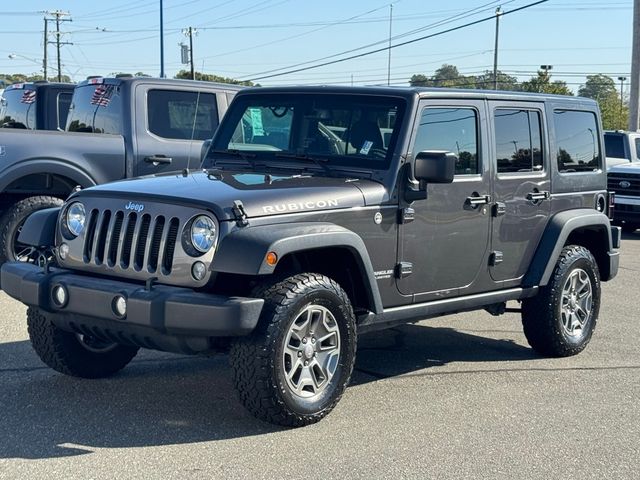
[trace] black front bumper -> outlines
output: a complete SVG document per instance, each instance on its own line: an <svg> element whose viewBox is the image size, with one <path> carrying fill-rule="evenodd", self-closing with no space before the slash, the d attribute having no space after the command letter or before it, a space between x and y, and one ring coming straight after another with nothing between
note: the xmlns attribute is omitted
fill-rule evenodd
<svg viewBox="0 0 640 480"><path fill-rule="evenodd" d="M50 313L52 321L61 328L80 333L91 334L151 348L181 352L206 350L205 346L207 337L224 337L248 335L257 325L264 301L256 298L230 297L197 292L187 288L161 285L155 285L149 290L139 284L92 276L81 275L68 270L52 269L46 274L41 267L19 262L12 262L3 264L1 272L2 288L10 296L28 305L33 306ZM126 318L119 318L114 311L114 298L122 295L127 301ZM67 290L67 300L63 306L58 306L53 299L53 289L59 285ZM176 345L176 339L180 339L180 344L188 343L187 347Z"/></svg>

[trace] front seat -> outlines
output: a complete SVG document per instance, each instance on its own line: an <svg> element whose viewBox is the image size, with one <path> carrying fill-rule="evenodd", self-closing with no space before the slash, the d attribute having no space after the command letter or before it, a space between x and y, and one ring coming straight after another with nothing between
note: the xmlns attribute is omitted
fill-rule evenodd
<svg viewBox="0 0 640 480"><path fill-rule="evenodd" d="M384 148L382 135L376 122L368 120L361 120L354 123L351 128L349 137L349 141L356 150L356 152L360 152L366 141L373 143L368 149L379 149Z"/></svg>

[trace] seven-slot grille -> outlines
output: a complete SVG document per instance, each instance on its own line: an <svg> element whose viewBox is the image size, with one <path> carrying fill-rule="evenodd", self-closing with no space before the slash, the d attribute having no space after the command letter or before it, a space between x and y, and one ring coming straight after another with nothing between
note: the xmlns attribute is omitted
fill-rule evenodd
<svg viewBox="0 0 640 480"><path fill-rule="evenodd" d="M640 175L624 173L608 173L608 190L616 192L616 195L640 196ZM628 182L629 186L625 187L620 186L620 182Z"/></svg>
<svg viewBox="0 0 640 480"><path fill-rule="evenodd" d="M178 217L168 218L162 215L153 216L148 213L142 213L92 209L88 216L83 248L83 260L85 264L105 265L111 268L117 267L152 273L158 272L167 275L171 273L176 242L178 235L179 221Z"/></svg>

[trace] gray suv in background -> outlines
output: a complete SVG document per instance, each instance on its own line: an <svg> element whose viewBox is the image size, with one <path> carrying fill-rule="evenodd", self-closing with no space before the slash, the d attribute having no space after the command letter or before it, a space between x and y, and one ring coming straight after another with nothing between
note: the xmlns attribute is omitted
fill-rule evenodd
<svg viewBox="0 0 640 480"><path fill-rule="evenodd" d="M43 266L15 262L2 266L2 285L7 294L28 305L27 322L34 350L47 365L64 374L92 378L115 374L133 358L140 347L199 355L229 347L233 378L243 404L260 419L297 427L319 421L335 406L348 384L354 366L358 333L457 312L485 309L495 315L504 314L508 300L520 302L524 333L530 345L543 356L576 355L588 345L598 321L602 283L617 275L620 228L610 226L601 126L596 102L581 98L518 93L409 88L285 87L242 90L237 94L218 129L201 168L102 185L76 192L60 207L35 213L26 221L19 240L25 244L53 249L53 261Z"/></svg>

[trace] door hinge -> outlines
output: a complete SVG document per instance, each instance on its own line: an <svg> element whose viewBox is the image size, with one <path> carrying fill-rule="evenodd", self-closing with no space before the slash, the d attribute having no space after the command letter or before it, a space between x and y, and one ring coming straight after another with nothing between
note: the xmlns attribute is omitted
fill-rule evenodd
<svg viewBox="0 0 640 480"><path fill-rule="evenodd" d="M400 210L399 211L399 223L402 224L406 224L411 222L414 221L415 217L415 211L412 207L407 207Z"/></svg>
<svg viewBox="0 0 640 480"><path fill-rule="evenodd" d="M499 251L493 251L490 256L489 265L491 266L495 266L503 262L503 252Z"/></svg>
<svg viewBox="0 0 640 480"><path fill-rule="evenodd" d="M502 216L506 214L506 204L501 202L496 202L493 207L492 212L493 216L496 217Z"/></svg>
<svg viewBox="0 0 640 480"><path fill-rule="evenodd" d="M232 209L236 222L238 226L244 226L248 225L247 215L243 205L242 201L238 200L235 200Z"/></svg>
<svg viewBox="0 0 640 480"><path fill-rule="evenodd" d="M410 262L400 262L400 263L396 265L395 273L397 278L404 278L412 274L413 268L413 264Z"/></svg>

